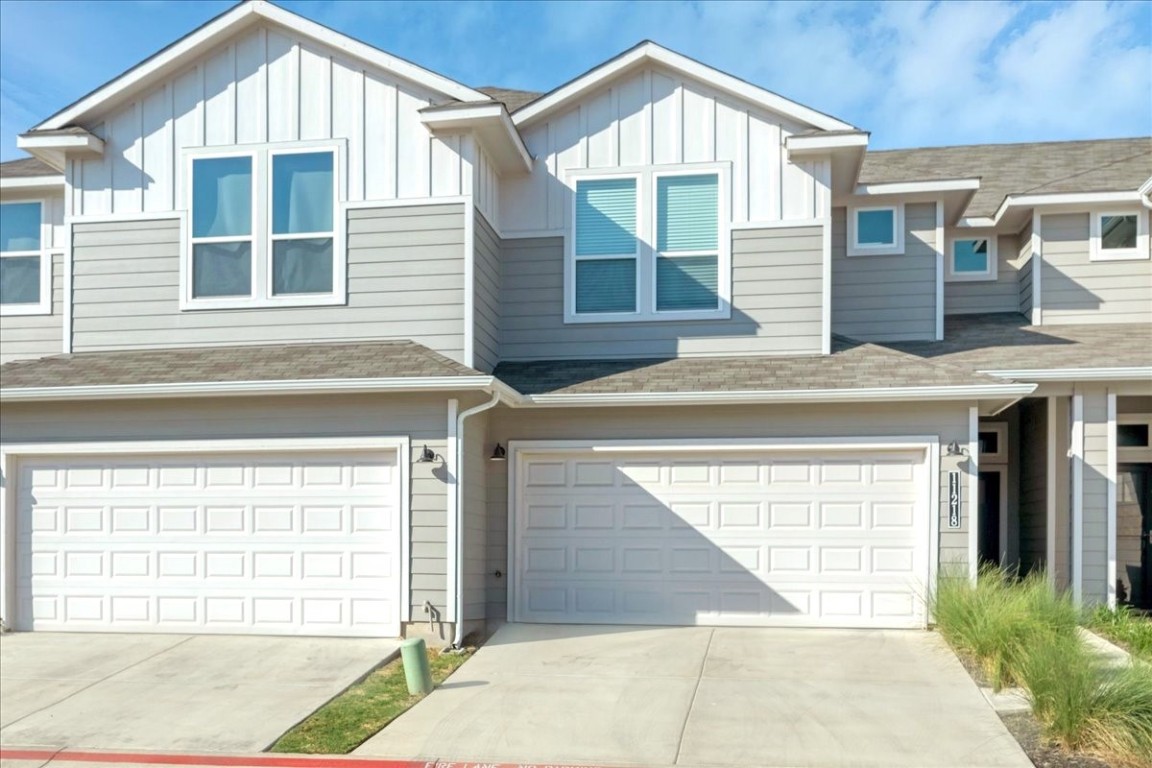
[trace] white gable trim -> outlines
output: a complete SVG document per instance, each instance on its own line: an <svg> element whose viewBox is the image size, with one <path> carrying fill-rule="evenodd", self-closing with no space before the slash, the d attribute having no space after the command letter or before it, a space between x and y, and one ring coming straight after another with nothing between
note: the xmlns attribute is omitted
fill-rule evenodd
<svg viewBox="0 0 1152 768"><path fill-rule="evenodd" d="M530 124L557 110L570 101L577 99L636 66L648 62L661 64L686 76L698 80L769 110L824 130L858 130L853 126L660 46L650 41L646 41L547 94L513 113L513 121L519 126Z"/></svg>
<svg viewBox="0 0 1152 768"><path fill-rule="evenodd" d="M149 85L156 76L182 65L186 60L204 51L234 33L263 19L290 29L296 33L442 94L465 101L491 101L487 95L335 31L263 0L248 0L227 11L36 126L32 130L51 130L68 126L109 100L123 98L137 88Z"/></svg>

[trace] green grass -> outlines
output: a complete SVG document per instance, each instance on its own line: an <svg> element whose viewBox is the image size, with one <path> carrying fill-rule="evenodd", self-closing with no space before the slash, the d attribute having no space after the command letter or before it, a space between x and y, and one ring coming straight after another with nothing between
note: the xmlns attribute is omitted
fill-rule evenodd
<svg viewBox="0 0 1152 768"><path fill-rule="evenodd" d="M1125 648L1135 656L1146 661L1152 662L1152 619L1135 614L1126 606L1120 606L1115 610L1110 610L1105 607L1099 607L1088 616L1086 626L1094 632Z"/></svg>
<svg viewBox="0 0 1152 768"><path fill-rule="evenodd" d="M372 673L329 702L280 738L271 748L271 752L318 754L345 754L350 752L420 700L421 696L409 696L401 660L396 659ZM472 654L470 649L463 654L445 654L432 650L428 652L433 680L438 687Z"/></svg>

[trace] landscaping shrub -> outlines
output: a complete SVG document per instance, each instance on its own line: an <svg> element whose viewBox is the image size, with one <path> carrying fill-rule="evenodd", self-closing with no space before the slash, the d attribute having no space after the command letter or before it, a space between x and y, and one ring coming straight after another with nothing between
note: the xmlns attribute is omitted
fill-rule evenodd
<svg viewBox="0 0 1152 768"><path fill-rule="evenodd" d="M1103 606L1096 608L1089 616L1086 623L1089 628L1112 641L1125 647L1132 654L1147 661L1152 661L1152 620L1133 612L1130 607L1121 604L1115 611Z"/></svg>

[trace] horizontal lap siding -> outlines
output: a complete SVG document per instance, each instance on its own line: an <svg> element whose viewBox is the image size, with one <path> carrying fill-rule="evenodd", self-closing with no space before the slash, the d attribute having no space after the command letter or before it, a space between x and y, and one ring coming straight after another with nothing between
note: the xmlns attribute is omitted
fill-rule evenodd
<svg viewBox="0 0 1152 768"><path fill-rule="evenodd" d="M996 280L945 282L945 314L956 314L1016 312L1019 308L1019 281L1020 257L1015 236L1008 235L997 238L997 276Z"/></svg>
<svg viewBox="0 0 1152 768"><path fill-rule="evenodd" d="M847 228L847 211L843 208L833 208L832 231L832 332L861 340L878 341L934 339L936 326L936 270L935 203L905 205L905 251L904 255L848 257L846 248Z"/></svg>
<svg viewBox="0 0 1152 768"><path fill-rule="evenodd" d="M467 419L465 423L463 447L463 524L462 528L463 568L463 620L467 622L479 622L487 617L486 585L488 569L488 522L487 486L488 460L486 451L488 414L481 413Z"/></svg>
<svg viewBox="0 0 1152 768"><path fill-rule="evenodd" d="M134 348L364 339L411 339L461 361L463 353L463 208L462 204L349 210L347 223L348 301L346 306L181 311L179 307L180 261L180 229L178 220L77 224L74 231L74 351L87 351Z"/></svg>
<svg viewBox="0 0 1152 768"><path fill-rule="evenodd" d="M485 217L477 210L473 213L475 217L474 238L474 342L475 367L486 372L493 370L500 360L500 293L501 281L500 240Z"/></svg>
<svg viewBox="0 0 1152 768"><path fill-rule="evenodd" d="M0 364L15 360L36 358L59 354L63 351L63 335L64 263L62 254L50 256L52 272L52 311L50 315L7 316L0 318Z"/></svg>
<svg viewBox="0 0 1152 768"><path fill-rule="evenodd" d="M720 436L727 438L822 437L937 435L942 446L954 440L964 443L968 441L968 404L942 404L911 408L904 404L885 404L865 407L850 405L770 407L729 406L668 408L660 407L585 409L493 410L489 424L489 442L507 445L509 441L580 439L590 440L699 438L706 446ZM508 463L488 462L487 587L488 585L488 618L505 617L508 564ZM968 495L964 490L963 529L947 530L947 472L964 468L959 458L942 456L940 469L940 563L966 567L967 555Z"/></svg>
<svg viewBox="0 0 1152 768"><path fill-rule="evenodd" d="M3 418L4 440L11 443L158 440L408 436L412 440L411 489L411 603L413 620L420 620L426 599L442 612L446 610L446 486L436 463L416 463L424 444L441 456L447 453L446 402L433 396L403 395L386 396L346 395L338 397L284 397L177 400L109 401L96 408L82 402L50 405L5 404Z"/></svg>
<svg viewBox="0 0 1152 768"><path fill-rule="evenodd" d="M1083 595L1085 602L1103 602L1107 596L1107 476L1108 454L1107 399L1106 390L1094 388L1084 392L1084 460L1083 483Z"/></svg>
<svg viewBox="0 0 1152 768"><path fill-rule="evenodd" d="M1044 324L1152 322L1152 260L1146 259L1127 261L1089 261L1089 214L1044 215L1042 224L1043 246L1043 272L1041 284L1041 301Z"/></svg>
<svg viewBox="0 0 1152 768"><path fill-rule="evenodd" d="M502 247L501 354L506 360L737 355L806 354L820 351L822 336L822 227L812 226L735 231L732 235L732 319L688 322L600 323L564 324L564 245L563 238L507 239Z"/></svg>

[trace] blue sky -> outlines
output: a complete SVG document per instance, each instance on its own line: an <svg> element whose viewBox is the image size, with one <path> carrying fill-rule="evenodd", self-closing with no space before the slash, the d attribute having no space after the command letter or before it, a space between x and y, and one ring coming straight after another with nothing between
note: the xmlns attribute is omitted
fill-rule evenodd
<svg viewBox="0 0 1152 768"><path fill-rule="evenodd" d="M872 131L874 148L1129 136L1152 134L1152 2L838 2L552 2L374 2L370 0L283 1L282 6L468 84L548 90L646 38ZM110 2L0 0L0 158L19 157L15 136L233 4L216 0L122 0Z"/></svg>

